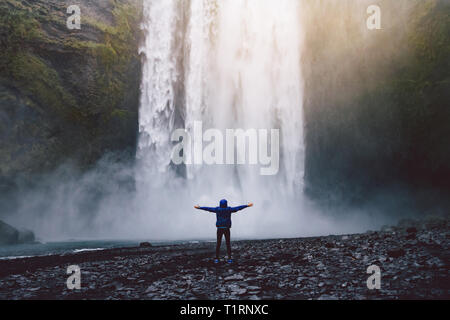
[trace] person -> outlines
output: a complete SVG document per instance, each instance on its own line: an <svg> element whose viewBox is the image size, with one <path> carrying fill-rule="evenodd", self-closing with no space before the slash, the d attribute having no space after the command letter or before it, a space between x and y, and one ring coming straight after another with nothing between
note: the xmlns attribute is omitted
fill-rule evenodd
<svg viewBox="0 0 450 320"><path fill-rule="evenodd" d="M233 262L231 254L230 229L232 224L231 221L231 214L252 206L253 206L252 202L246 205L235 207L228 207L228 202L223 198L220 202L219 207L205 207L195 206L196 209L202 210L214 213L216 213L217 240L216 249L216 257L213 263L219 263L219 257L222 238L224 235L226 241L228 260L228 264Z"/></svg>

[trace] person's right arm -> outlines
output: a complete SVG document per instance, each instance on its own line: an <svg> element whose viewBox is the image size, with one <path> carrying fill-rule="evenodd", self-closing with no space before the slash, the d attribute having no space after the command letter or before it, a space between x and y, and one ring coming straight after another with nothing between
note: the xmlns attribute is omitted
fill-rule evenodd
<svg viewBox="0 0 450 320"><path fill-rule="evenodd" d="M197 205L198 206L193 207L199 210L207 211L210 212L214 213L216 212L216 208L208 207L201 207Z"/></svg>

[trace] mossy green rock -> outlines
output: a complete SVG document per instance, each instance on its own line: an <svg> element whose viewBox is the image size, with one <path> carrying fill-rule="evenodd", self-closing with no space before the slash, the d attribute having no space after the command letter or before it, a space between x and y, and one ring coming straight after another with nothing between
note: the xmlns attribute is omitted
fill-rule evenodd
<svg viewBox="0 0 450 320"><path fill-rule="evenodd" d="M35 0L31 1L4 0L0 4L0 178L13 177L19 173L26 174L48 172L68 160L83 168L92 164L108 151L135 149L138 120L139 94L141 64L138 49L141 36L142 0L81 0L77 1L59 0ZM81 10L81 30L70 30L67 26L67 8L73 4L79 5Z"/></svg>

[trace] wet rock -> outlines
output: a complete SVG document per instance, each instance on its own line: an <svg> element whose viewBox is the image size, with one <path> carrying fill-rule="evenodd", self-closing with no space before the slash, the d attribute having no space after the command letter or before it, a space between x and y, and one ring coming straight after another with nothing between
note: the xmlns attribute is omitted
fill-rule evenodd
<svg viewBox="0 0 450 320"><path fill-rule="evenodd" d="M23 244L27 243L31 243L35 242L35 235L32 230L21 229L23 230L19 230L19 232L18 243Z"/></svg>
<svg viewBox="0 0 450 320"><path fill-rule="evenodd" d="M339 299L335 296L333 295L323 294L325 295L321 295L318 299L319 300L337 300Z"/></svg>
<svg viewBox="0 0 450 320"><path fill-rule="evenodd" d="M261 287L257 286L247 286L247 290L252 291L257 291L261 290Z"/></svg>
<svg viewBox="0 0 450 320"><path fill-rule="evenodd" d="M239 295L245 295L247 293L247 289L243 288L242 288L238 290L237 293Z"/></svg>
<svg viewBox="0 0 450 320"><path fill-rule="evenodd" d="M19 231L13 227L8 224L7 224L0 220L0 245L8 245L17 244L19 241Z"/></svg>
<svg viewBox="0 0 450 320"><path fill-rule="evenodd" d="M53 267L40 264L40 268L32 268L34 259L27 260L27 271L22 274L0 275L0 298L27 298L38 299L42 297L71 298L78 297L100 299L318 299L326 300L343 299L392 299L411 298L448 299L447 277L445 270L449 248L447 224L442 224L435 229L417 228L417 234L401 228L385 237L382 232L349 236L347 241L338 236L301 239L254 241L240 241L232 242L237 264L231 265L226 264L212 265L211 260L215 250L215 243L205 243L160 247L153 247L151 256L144 254L137 247L134 255L132 249L115 249L109 258L97 258L92 253L77 255L77 259L84 257L95 260L82 262L87 290L76 293L59 289L60 283L54 279L65 273L64 264ZM373 264L382 267L383 286L381 291L367 291L365 283L367 276L365 268ZM0 273L5 272L6 263L0 260ZM332 243L334 248L326 248L325 243ZM405 239L409 235L416 235L416 239ZM27 289L41 288L34 291Z"/></svg>
<svg viewBox="0 0 450 320"><path fill-rule="evenodd" d="M245 278L241 275L241 274L234 274L236 275L232 275L224 278L225 281L242 280Z"/></svg>
<svg viewBox="0 0 450 320"><path fill-rule="evenodd" d="M401 257L402 256L406 253L404 249L400 248L394 248L387 251L388 256L395 258Z"/></svg>
<svg viewBox="0 0 450 320"><path fill-rule="evenodd" d="M151 243L147 242L143 242L138 245L142 248L147 248L152 247Z"/></svg>
<svg viewBox="0 0 450 320"><path fill-rule="evenodd" d="M145 293L153 293L157 291L158 290L157 287L156 287L152 285L153 286L149 286L145 291Z"/></svg>
<svg viewBox="0 0 450 320"><path fill-rule="evenodd" d="M35 236L33 232L29 230L19 230L8 224L0 220L0 245L13 245L18 244L33 243L35 240Z"/></svg>
<svg viewBox="0 0 450 320"><path fill-rule="evenodd" d="M234 292L236 292L240 290L241 289L238 285L234 284L231 284L227 286L229 291Z"/></svg>
<svg viewBox="0 0 450 320"><path fill-rule="evenodd" d="M418 233L416 232L418 231L416 227L410 227L406 229L406 232L410 234L414 233Z"/></svg>
<svg viewBox="0 0 450 320"><path fill-rule="evenodd" d="M412 240L416 239L416 233L410 233L404 238L407 240Z"/></svg>
<svg viewBox="0 0 450 320"><path fill-rule="evenodd" d="M437 257L433 257L427 261L427 265L429 265L431 267L444 267L445 265L445 264L442 260Z"/></svg>
<svg viewBox="0 0 450 320"><path fill-rule="evenodd" d="M280 266L280 270L281 272L290 273L292 272L292 267L289 265L285 265L281 267Z"/></svg>

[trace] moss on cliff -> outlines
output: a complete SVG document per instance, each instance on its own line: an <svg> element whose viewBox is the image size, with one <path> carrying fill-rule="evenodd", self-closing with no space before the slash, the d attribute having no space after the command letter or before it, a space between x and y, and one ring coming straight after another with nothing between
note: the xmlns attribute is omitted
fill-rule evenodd
<svg viewBox="0 0 450 320"><path fill-rule="evenodd" d="M5 0L0 3L0 42L2 49L0 53L0 112L3 116L5 131L0 125L0 133L8 142L0 144L0 175L10 175L25 168L40 168L38 162L46 157L38 153L55 153L48 165L48 170L69 158L75 160L82 166L91 164L109 150L121 150L134 146L136 140L140 74L140 60L138 49L141 33L139 26L142 15L142 0L106 0L95 3L88 1L79 1L82 8L82 21L81 30L69 30L66 25L68 1L46 0L29 1ZM7 129L7 123L16 123L21 133L28 132L27 128L36 126L36 111L40 120L39 133L35 132L32 145L21 153L22 157L14 156L19 137L17 131ZM14 105L26 107L18 114L19 107L15 110Z"/></svg>
<svg viewBox="0 0 450 320"><path fill-rule="evenodd" d="M71 119L77 118L75 109L76 105L75 99L62 87L58 74L55 70L49 67L40 59L30 53L18 52L10 57L8 63L9 79L15 83L21 90L25 94L33 99L40 105L45 106L63 117L67 116Z"/></svg>

